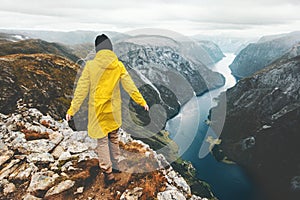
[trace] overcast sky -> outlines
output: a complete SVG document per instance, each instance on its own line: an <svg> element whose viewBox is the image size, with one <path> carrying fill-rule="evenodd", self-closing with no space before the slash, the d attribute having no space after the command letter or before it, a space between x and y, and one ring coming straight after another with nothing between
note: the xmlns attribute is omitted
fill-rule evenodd
<svg viewBox="0 0 300 200"><path fill-rule="evenodd" d="M66 31L73 30L93 30L102 31L107 30L124 32L142 28L160 28L169 29L186 35L205 34L216 35L253 36L258 36L288 32L300 30L300 0L181 0L183 1L175 0L102 0L0 0L1 4L0 11L0 28L11 29L23 29L56 30Z"/></svg>

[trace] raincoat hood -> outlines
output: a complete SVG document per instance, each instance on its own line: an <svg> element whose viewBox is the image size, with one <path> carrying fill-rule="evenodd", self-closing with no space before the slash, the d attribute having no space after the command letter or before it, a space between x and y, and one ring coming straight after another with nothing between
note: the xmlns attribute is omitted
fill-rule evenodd
<svg viewBox="0 0 300 200"><path fill-rule="evenodd" d="M119 66L119 62L118 58L114 52L110 50L108 50L104 49L106 50L101 50L98 52L97 52L95 57L93 61L96 62L96 66L108 69L113 69Z"/></svg>

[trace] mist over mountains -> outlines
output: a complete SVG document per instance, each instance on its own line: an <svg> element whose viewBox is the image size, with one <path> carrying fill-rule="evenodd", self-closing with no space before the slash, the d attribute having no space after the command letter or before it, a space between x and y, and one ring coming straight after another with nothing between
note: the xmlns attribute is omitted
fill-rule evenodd
<svg viewBox="0 0 300 200"><path fill-rule="evenodd" d="M237 55L238 53L250 43L255 42L259 39L258 38L252 37L253 38L234 37L219 35L214 36L210 35L203 35L199 34L201 35L196 35L192 37L197 41L198 40L203 40L210 41L218 45L222 52L227 53L233 53Z"/></svg>
<svg viewBox="0 0 300 200"><path fill-rule="evenodd" d="M292 50L300 41L300 32L291 32L293 33L268 36L263 37L256 43L251 43L238 54L234 61L230 66L232 70L233 75L239 78L247 77L262 69L281 57L282 56Z"/></svg>
<svg viewBox="0 0 300 200"><path fill-rule="evenodd" d="M26 30L12 30L0 29L0 32L7 34L18 35L24 37L35 39L41 39L50 42L55 42L70 45L82 44L87 43L93 43L96 36L100 33L96 31L71 31L67 32L55 31L48 31ZM235 37L225 36L217 35L219 36L203 35L195 35L190 37L179 35L175 35L175 39L178 41L185 40L192 40L195 42L200 41L209 41L214 43L218 45L222 52L229 53L233 53L238 54L238 52L252 42L256 42L259 38L249 38ZM122 33L110 31L102 31L101 33L105 33L111 38L113 42L122 41L123 39L127 39L135 36L126 33ZM160 36L164 35L170 38L174 38L174 34L170 34L166 31L162 31L162 34L157 33L156 35ZM143 34L152 35L143 30L139 35L145 35ZM202 56L200 53L198 56Z"/></svg>
<svg viewBox="0 0 300 200"><path fill-rule="evenodd" d="M93 43L93 42L95 38L99 33L95 31L71 31L67 32L57 31L52 31L24 30L10 30L0 29L0 32L7 34L14 35L19 35L23 37L34 39L39 39L51 42L61 43L71 45L87 43ZM125 34L111 31L105 31L107 32L102 32L108 35L114 41L121 39L125 37L129 37L131 36Z"/></svg>

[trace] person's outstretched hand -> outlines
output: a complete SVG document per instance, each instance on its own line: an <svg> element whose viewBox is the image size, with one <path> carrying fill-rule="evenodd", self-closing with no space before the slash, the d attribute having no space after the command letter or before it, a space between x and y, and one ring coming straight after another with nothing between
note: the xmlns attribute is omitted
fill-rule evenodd
<svg viewBox="0 0 300 200"><path fill-rule="evenodd" d="M66 114L66 120L69 121L71 120L72 116L68 114Z"/></svg>
<svg viewBox="0 0 300 200"><path fill-rule="evenodd" d="M148 111L149 111L149 106L146 104L144 107L145 110Z"/></svg>

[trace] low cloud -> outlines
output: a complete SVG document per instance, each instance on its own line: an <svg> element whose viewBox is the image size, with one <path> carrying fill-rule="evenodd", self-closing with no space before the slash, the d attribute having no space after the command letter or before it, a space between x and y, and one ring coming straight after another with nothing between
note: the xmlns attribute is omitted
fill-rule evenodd
<svg viewBox="0 0 300 200"><path fill-rule="evenodd" d="M300 21L300 17L298 11L300 8L300 4L298 0L289 0L285 1L275 0L246 0L242 1L238 0L188 0L184 1L174 0L164 0L142 1L137 0L117 1L113 0L109 1L89 0L68 0L62 1L54 0L50 1L30 0L3 0L1 4L0 13L1 20L0 24L0 28L58 29L68 30L77 29L93 30L103 28L124 31L131 29L150 27L158 28L162 27L167 28L187 34L195 34L209 30L233 32L261 27L260 30L289 31L300 29L298 25Z"/></svg>

